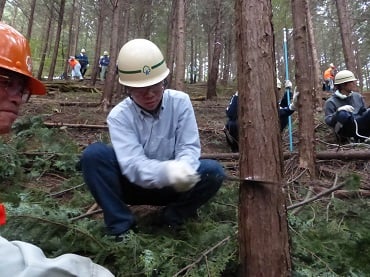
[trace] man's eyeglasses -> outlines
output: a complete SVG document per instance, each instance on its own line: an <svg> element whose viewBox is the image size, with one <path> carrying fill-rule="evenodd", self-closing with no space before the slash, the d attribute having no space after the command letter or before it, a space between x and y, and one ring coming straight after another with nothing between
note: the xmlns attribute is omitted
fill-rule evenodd
<svg viewBox="0 0 370 277"><path fill-rule="evenodd" d="M23 104L24 103L28 101L30 97L30 92L24 88L26 87L25 86L26 80L20 76L8 76L0 74L0 89L4 89L6 92L8 96L12 97L17 96L21 96Z"/></svg>
<svg viewBox="0 0 370 277"><path fill-rule="evenodd" d="M160 82L151 86L145 87L135 88L137 87L130 87L128 91L129 91L129 94L133 95L136 97L144 97L150 92L155 94L159 94L163 93L164 87L163 82Z"/></svg>

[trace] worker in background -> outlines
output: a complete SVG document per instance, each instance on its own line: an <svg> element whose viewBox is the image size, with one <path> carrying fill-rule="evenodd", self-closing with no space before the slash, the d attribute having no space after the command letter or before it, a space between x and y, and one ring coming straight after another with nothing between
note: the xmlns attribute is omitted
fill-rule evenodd
<svg viewBox="0 0 370 277"><path fill-rule="evenodd" d="M103 81L105 80L107 72L108 67L110 62L110 58L108 54L108 51L104 51L103 56L101 56L99 60L100 74L100 80Z"/></svg>
<svg viewBox="0 0 370 277"><path fill-rule="evenodd" d="M353 141L368 141L370 134L370 109L367 108L363 97L358 91L357 83L357 79L351 71L347 70L342 70L337 73L334 80L335 92L331 97L327 99L324 106L325 118L325 123L332 128L341 142L346 141L348 142Z"/></svg>
<svg viewBox="0 0 370 277"><path fill-rule="evenodd" d="M329 67L324 71L323 77L324 81L324 85L325 91L329 92L333 92L334 90L334 80L336 72L336 68L333 63L330 63Z"/></svg>
<svg viewBox="0 0 370 277"><path fill-rule="evenodd" d="M226 137L226 140L231 149L232 152L239 152L239 135L238 112L238 91L232 97L227 108L226 109L227 121L223 129ZM288 119L291 114L293 114L296 108L299 92L295 91L293 95L292 102L288 105L288 88L290 92L291 90L292 84L290 80L285 81L285 87L286 89L281 101L279 103L279 111L280 127L280 131L284 130L288 123ZM277 88L279 92L281 89L281 82L277 77Z"/></svg>

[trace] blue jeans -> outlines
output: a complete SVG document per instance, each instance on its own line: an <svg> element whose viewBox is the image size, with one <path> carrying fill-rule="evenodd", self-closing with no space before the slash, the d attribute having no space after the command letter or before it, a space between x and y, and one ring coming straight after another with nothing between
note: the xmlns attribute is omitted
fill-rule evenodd
<svg viewBox="0 0 370 277"><path fill-rule="evenodd" d="M135 224L135 220L134 216L127 205L142 205L165 206L162 212L163 219L166 224L175 225L183 224L184 220L195 215L198 208L209 200L219 189L224 179L225 175L223 168L217 161L205 159L200 160L200 165L198 169L201 179L190 191L180 193L175 191L172 187L166 187L159 189L147 189L130 182L121 172L113 148L103 143L95 143L88 146L82 154L81 161L81 167L84 179L93 196L102 209L104 214L104 220L108 234L117 235L124 233L128 230Z"/></svg>

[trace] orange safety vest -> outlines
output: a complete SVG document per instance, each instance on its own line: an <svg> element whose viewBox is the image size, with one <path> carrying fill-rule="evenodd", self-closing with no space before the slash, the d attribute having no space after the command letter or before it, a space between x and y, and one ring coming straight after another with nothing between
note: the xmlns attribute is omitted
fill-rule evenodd
<svg viewBox="0 0 370 277"><path fill-rule="evenodd" d="M324 80L330 79L334 79L334 77L335 77L333 73L333 69L331 68L329 68L325 70L324 74L323 78L324 76Z"/></svg>
<svg viewBox="0 0 370 277"><path fill-rule="evenodd" d="M73 69L78 62L76 59L71 59L69 62L69 63L72 68Z"/></svg>

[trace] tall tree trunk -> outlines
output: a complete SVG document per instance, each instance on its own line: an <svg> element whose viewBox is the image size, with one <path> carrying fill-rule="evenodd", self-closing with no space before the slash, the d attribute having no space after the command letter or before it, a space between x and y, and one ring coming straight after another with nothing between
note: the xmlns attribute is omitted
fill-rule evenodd
<svg viewBox="0 0 370 277"><path fill-rule="evenodd" d="M62 27L63 23L64 13L65 8L66 0L61 0L60 3L58 18L57 27L57 31L55 37L54 51L53 52L51 62L50 69L48 77L48 80L53 80L54 73L58 55L59 46L61 34Z"/></svg>
<svg viewBox="0 0 370 277"><path fill-rule="evenodd" d="M30 40L32 31L33 22L35 10L36 2L36 0L32 0L30 6L30 12L27 31L26 36L25 36L27 40Z"/></svg>
<svg viewBox="0 0 370 277"><path fill-rule="evenodd" d="M48 17L44 34L45 36L43 42L42 50L41 52L41 56L39 68L37 74L37 78L40 79L42 78L42 75L44 67L47 51L49 47L49 37L50 37L52 21L54 17L54 13L53 2L49 2L48 5L50 5L50 9L48 6L47 8L49 11L49 17Z"/></svg>
<svg viewBox="0 0 370 277"><path fill-rule="evenodd" d="M94 52L95 54L95 58L93 64L90 83L91 85L95 85L97 77L99 70L100 66L99 68L100 53L102 53L101 49L102 37L104 23L105 15L106 17L104 6L104 4L102 0L98 0L96 4L97 5L98 15L97 22L96 20L97 28L96 39Z"/></svg>
<svg viewBox="0 0 370 277"><path fill-rule="evenodd" d="M236 43L238 72L237 70L239 99L238 113L239 117L240 169L240 176L241 180L239 195L239 250L241 267L239 276L290 276L291 264L289 250L289 242L285 200L282 181L283 158L281 148L281 140L275 91L276 77L275 73L274 36L271 19L272 15L271 0L236 0Z"/></svg>
<svg viewBox="0 0 370 277"><path fill-rule="evenodd" d="M312 179L316 177L316 171L315 167L316 161L315 149L314 114L314 109L313 88L311 84L313 84L315 78L313 64L311 44L309 40L308 25L307 27L308 17L308 4L307 0L292 0L293 27L294 51L296 69L295 78L300 92L298 109L299 123L300 121L299 136L299 154L300 152L299 161L300 167L307 169Z"/></svg>
<svg viewBox="0 0 370 277"><path fill-rule="evenodd" d="M354 55L354 51L352 43L353 40L352 35L352 24L350 16L349 16L347 0L337 0L335 1L338 14L338 17L340 28L341 37L343 46L343 52L346 65L347 69L358 74L360 73L356 69L356 64Z"/></svg>
<svg viewBox="0 0 370 277"><path fill-rule="evenodd" d="M225 44L224 51L224 57L225 57L223 65L223 72L222 77L221 84L225 86L228 84L229 80L230 68L232 60L233 49L232 47L233 45L232 40L233 42L232 36L232 32L228 32L230 33L225 34L224 43Z"/></svg>
<svg viewBox="0 0 370 277"><path fill-rule="evenodd" d="M0 21L2 18L6 2L6 0L0 0Z"/></svg>
<svg viewBox="0 0 370 277"><path fill-rule="evenodd" d="M122 14L122 9L124 4L122 0L114 0L113 3L113 11L111 39L111 48L110 59L111 61L108 67L108 72L107 77L104 83L104 86L102 100L102 107L104 112L108 112L112 99L114 85L116 68L116 62L118 54L118 47L117 43L119 40L120 27L119 25Z"/></svg>
<svg viewBox="0 0 370 277"><path fill-rule="evenodd" d="M77 49L79 41L80 25L80 19L82 15L82 10L83 2L85 2L81 0L79 3L77 0L77 4L79 4L78 9L77 7L76 11L72 11L75 13L74 17L75 21L74 24L75 28L74 39L74 44L72 49L73 53L77 54Z"/></svg>
<svg viewBox="0 0 370 277"><path fill-rule="evenodd" d="M315 39L312 20L310 5L310 0L308 0L307 17L307 22L310 48L312 52L313 68L312 67L313 73L313 78L312 87L314 92L315 106L318 111L321 111L323 106L321 93L322 89L321 74L319 62L317 52Z"/></svg>
<svg viewBox="0 0 370 277"><path fill-rule="evenodd" d="M177 54L175 50L176 46L176 31L178 22L177 17L178 9L177 4L178 6L178 2L177 0L173 0L172 2L171 11L170 15L168 19L168 33L169 35L167 39L167 48L166 57L167 65L170 70L170 74L167 78L168 82L168 87L173 89L174 85L176 76L174 71L175 67L174 65L175 63L175 59Z"/></svg>
<svg viewBox="0 0 370 277"><path fill-rule="evenodd" d="M212 99L216 97L217 97L216 89L217 85L218 76L219 70L219 63L223 45L221 37L221 31L220 33L222 21L221 20L221 1L217 0L215 4L217 20L216 18L216 24L214 36L214 41L213 46L214 48L212 58L211 68L209 68L209 77L207 83L207 91L206 98L208 99Z"/></svg>
<svg viewBox="0 0 370 277"><path fill-rule="evenodd" d="M186 26L185 19L185 13L186 15L185 6L185 0L178 0L177 8L178 6L177 20L177 24L176 35L177 39L176 44L176 60L175 65L176 63L175 71L176 69L175 77L176 75L175 88L177 90L184 91L185 87L184 77L185 71L185 24Z"/></svg>
<svg viewBox="0 0 370 277"><path fill-rule="evenodd" d="M69 25L68 42L67 51L68 57L63 57L64 61L63 74L67 79L68 71L67 73L69 65L68 60L69 56L74 55L75 51L72 51L74 44L73 40L74 38L73 33L74 35L74 24L75 10L76 0L73 0L72 3L71 8L72 12L69 15L69 21L68 19Z"/></svg>

